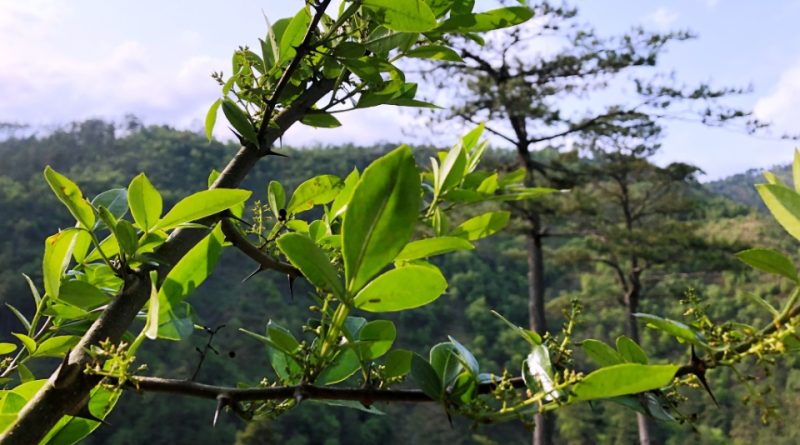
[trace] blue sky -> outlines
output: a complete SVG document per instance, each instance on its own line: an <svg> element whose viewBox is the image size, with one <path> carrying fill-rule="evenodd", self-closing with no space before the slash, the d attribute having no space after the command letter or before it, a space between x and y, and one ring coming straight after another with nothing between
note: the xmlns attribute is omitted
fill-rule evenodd
<svg viewBox="0 0 800 445"><path fill-rule="evenodd" d="M239 44L255 45L265 29L262 11L272 20L291 15L301 6L300 0L231 0L223 3L204 0L116 0L26 1L0 0L0 121L30 123L44 128L90 117L115 119L132 112L150 123L165 123L182 128L199 129L207 108L219 93L219 87L209 77L211 70L229 71L230 54ZM719 85L753 85L754 92L729 103L754 110L759 117L774 122L776 132L800 132L800 33L795 32L800 21L800 0L774 0L766 3L749 0L576 0L582 20L593 24L601 33L617 33L639 23L654 29L692 29L700 37L671 47L663 60L663 72L674 70L686 83L711 81ZM707 171L706 181L753 168L789 162L795 142L750 137L727 130L709 129L696 124L670 122L659 162L679 160L694 163ZM382 141L395 142L408 140L400 128L412 129L416 142L425 142L429 130L411 113L403 113L396 108L381 108L344 116L341 130L316 130L304 127L293 130L283 142L294 145L351 142L366 144ZM489 9L492 2L478 0L478 8ZM225 137L225 126L219 126L218 136Z"/></svg>

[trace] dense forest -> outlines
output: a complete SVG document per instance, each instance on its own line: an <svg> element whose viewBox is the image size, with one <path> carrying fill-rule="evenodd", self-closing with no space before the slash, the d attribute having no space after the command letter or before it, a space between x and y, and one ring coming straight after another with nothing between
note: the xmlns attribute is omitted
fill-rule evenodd
<svg viewBox="0 0 800 445"><path fill-rule="evenodd" d="M80 122L45 135L7 138L0 143L0 276L0 300L29 314L34 309L23 273L40 282L41 239L71 223L42 178L42 169L49 164L79 183L88 197L114 187L124 187L130 178L142 171L152 178L169 206L180 196L205 188L209 171L220 168L237 147L205 139L202 135L161 126L144 126L134 118L118 126L98 119ZM230 415L211 428L212 407L209 402L163 395L126 393L117 409L107 420L114 428L101 428L85 443L110 444L148 443L325 444L376 443L492 444L529 443L531 435L520 425L469 425L464 419L451 419L435 404L379 406L397 418L309 401L276 420L262 419L246 423ZM669 215L686 236L671 239L670 264L660 264L645 275L641 310L681 319L690 308L707 307L709 317L717 321L767 319L755 296L770 299L785 292L789 284L747 270L732 253L752 246L773 247L796 253L792 242L760 208L752 184L760 181L758 172L753 171L704 185L690 178L681 192L688 201L679 213ZM187 379L197 373L201 381L257 383L272 373L262 345L239 333L240 328L260 332L270 318L290 326L303 323L312 288L299 280L291 291L285 278L274 274L252 274L253 265L238 252L230 251L212 278L191 297L201 326L188 341L145 344L137 356L150 367L141 373ZM468 344L486 368L516 367L522 358L519 339L489 313L493 308L521 326L526 324L527 285L524 242L514 221L501 236L437 261L451 284L446 295L430 306L393 317L404 329L397 345L424 353L425 346L453 335ZM681 408L682 419L662 419L654 424L657 443L798 443L800 429L790 418L800 402L796 395L800 380L794 357L771 368L752 367L745 386L728 370L710 372L709 385L718 404L698 391ZM554 228L563 233L547 239L548 316L551 327L558 327L575 300L583 305L573 335L575 340L591 337L611 342L625 331L625 315L613 269L586 252L610 252L610 247L597 248L598 231L585 231L579 223L603 212L590 210L597 190L580 185L549 200ZM277 178L290 190L310 174L328 173L342 177L395 147L388 145L372 147L279 148L287 157L274 157L258 164L245 187L255 190L247 217L253 218L266 198L265 183ZM558 411L558 443L633 443L637 434L634 410L609 402L572 406ZM645 328L641 335L644 348L661 358L679 358L688 352L667 336ZM535 156L563 157L576 171L599 160L545 149ZM488 156L487 164L501 168L514 158L510 152L494 149ZM0 311L3 335L20 327L11 310ZM413 152L422 165L433 151L433 147L416 147ZM573 358L580 363L588 359L578 350Z"/></svg>

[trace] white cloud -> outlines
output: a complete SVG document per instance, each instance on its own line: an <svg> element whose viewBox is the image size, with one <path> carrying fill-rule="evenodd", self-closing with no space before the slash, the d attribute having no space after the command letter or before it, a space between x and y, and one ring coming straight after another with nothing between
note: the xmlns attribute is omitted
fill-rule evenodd
<svg viewBox="0 0 800 445"><path fill-rule="evenodd" d="M772 122L778 131L793 133L800 132L800 60L782 73L771 93L759 99L754 108L755 116L760 119Z"/></svg>
<svg viewBox="0 0 800 445"><path fill-rule="evenodd" d="M664 30L673 26L679 17L678 13L665 7L660 7L645 17L645 22L659 29Z"/></svg>

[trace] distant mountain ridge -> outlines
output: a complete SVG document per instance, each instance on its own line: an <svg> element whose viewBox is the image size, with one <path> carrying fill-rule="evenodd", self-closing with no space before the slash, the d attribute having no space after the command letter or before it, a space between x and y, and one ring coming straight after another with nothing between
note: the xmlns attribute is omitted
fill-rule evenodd
<svg viewBox="0 0 800 445"><path fill-rule="evenodd" d="M763 175L763 171L769 171L773 173L784 182L788 184L792 184L792 169L790 164L785 165L778 165L765 169L750 169L744 172L727 177L723 179L709 182L702 185L711 193L723 196L741 204L766 212L766 208L763 204L754 186L756 184L767 182Z"/></svg>

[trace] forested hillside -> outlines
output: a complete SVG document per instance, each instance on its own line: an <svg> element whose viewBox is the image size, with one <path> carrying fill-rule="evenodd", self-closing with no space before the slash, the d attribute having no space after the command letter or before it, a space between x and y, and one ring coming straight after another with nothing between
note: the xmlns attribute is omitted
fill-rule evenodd
<svg viewBox="0 0 800 445"><path fill-rule="evenodd" d="M48 164L80 183L89 198L112 187L124 187L138 172L146 172L171 206L178 197L205 188L210 170L220 168L237 147L204 140L203 135L156 126L145 127L133 120L122 128L92 119L40 137L6 139L0 146L0 300L31 314L32 301L22 272L41 282L41 257L44 237L71 223L41 176ZM156 395L125 394L119 408L107 420L114 428L101 428L85 443L106 444L150 443L325 444L385 443L478 444L529 443L530 435L519 424L470 428L459 419L450 420L437 404L379 406L400 416L392 418L308 401L275 421L260 419L247 424L229 414L212 429L213 402ZM680 319L687 308L676 303L691 297L708 303L709 316L716 320L768 318L754 300L754 294L769 300L787 291L789 283L748 271L731 256L735 251L753 246L777 247L792 254L798 250L777 225L757 211L758 201L750 183L759 181L754 171L703 186L694 182L688 192L699 201L691 210L692 223L704 245L686 242L674 259L682 266L661 266L648 275L642 310ZM257 274L246 280L255 267L237 251L230 251L216 272L192 298L202 324L215 334L198 329L188 342L147 344L138 353L151 367L142 373L186 379L197 373L199 381L255 384L272 374L262 345L238 332L242 328L261 333L269 318L287 325L302 324L309 304L309 285L299 280L291 293L285 278L274 274ZM438 261L450 284L447 294L431 306L393 317L397 325L406 326L398 345L424 353L423 346L446 340L449 333L470 346L486 368L516 367L521 360L519 339L489 313L492 308L520 325L526 325L527 286L524 241L512 223L504 235ZM793 360L768 370L753 367L749 388L728 372L711 371L709 384L720 406L698 392L683 408L684 422L655 422L657 443L755 443L788 444L800 442L800 427L792 420L800 405L800 372ZM612 270L580 253L592 240L578 231L549 239L546 275L549 294L548 315L552 329L558 327L574 299L584 305L572 337L577 341L590 336L611 342L625 331L624 313ZM245 187L255 190L249 205L267 201L265 183L277 178L290 190L310 174L329 173L343 177L355 167L361 168L394 146L368 147L341 146L309 149L281 148L288 157L272 157L258 164ZM572 407L558 411L559 443L632 443L636 437L635 411L607 402ZM659 351L658 357L679 357L689 353L667 336L645 329L642 334L647 351ZM570 227L571 200L580 195L578 190L552 198L558 225ZM20 329L12 311L0 310L3 333ZM511 163L511 154L494 150L488 163L500 166ZM424 166L432 149L418 146L413 152ZM578 350L573 358L581 363L587 358ZM197 371L203 351L206 357ZM594 161L574 159L577 164Z"/></svg>

